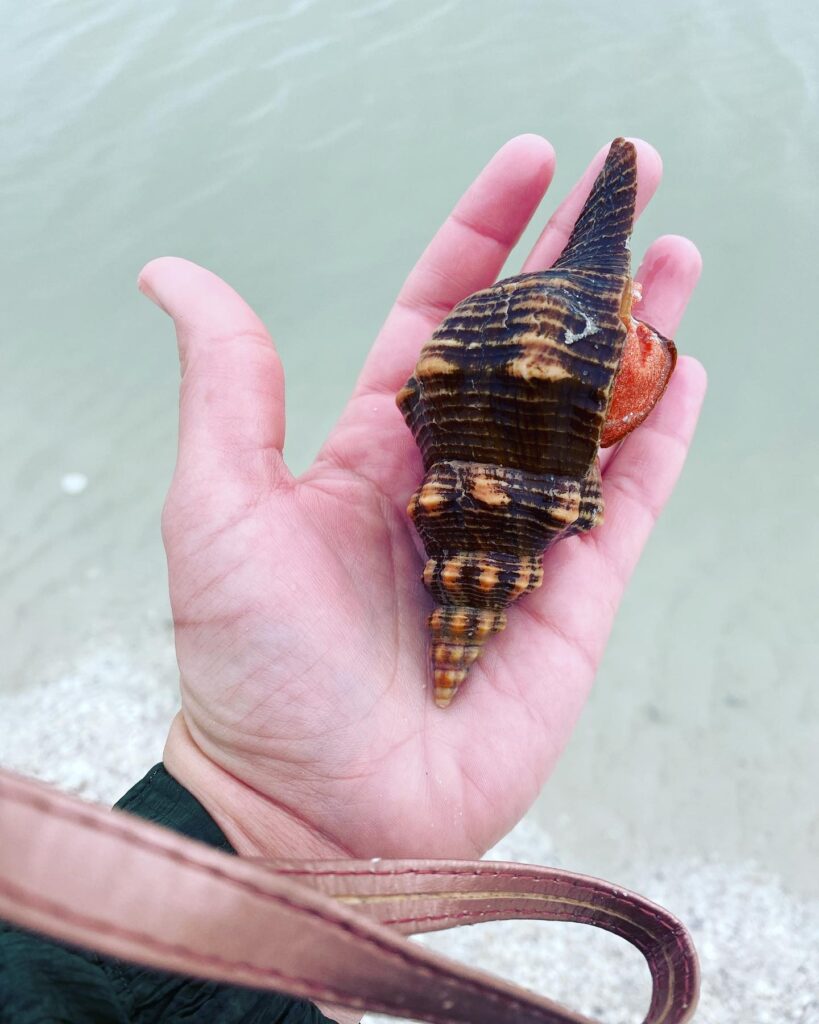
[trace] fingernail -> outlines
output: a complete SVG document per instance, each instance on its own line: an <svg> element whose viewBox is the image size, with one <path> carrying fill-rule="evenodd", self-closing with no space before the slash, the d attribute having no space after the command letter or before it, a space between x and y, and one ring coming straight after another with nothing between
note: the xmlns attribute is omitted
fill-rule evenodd
<svg viewBox="0 0 819 1024"><path fill-rule="evenodd" d="M140 292L155 304L160 309L167 314L167 310L157 296L146 280L141 271L137 279L137 286Z"/></svg>

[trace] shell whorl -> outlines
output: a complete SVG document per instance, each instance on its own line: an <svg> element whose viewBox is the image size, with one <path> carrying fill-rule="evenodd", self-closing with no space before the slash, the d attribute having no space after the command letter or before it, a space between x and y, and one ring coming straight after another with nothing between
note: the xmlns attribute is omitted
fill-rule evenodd
<svg viewBox="0 0 819 1024"><path fill-rule="evenodd" d="M428 554L423 579L437 606L429 619L435 700L441 706L448 704L488 638L505 627L507 605L542 583L542 553L555 541L601 523L603 506L596 458L626 335L623 318L631 302L628 240L634 217L636 189L636 154L632 143L616 139L564 250L551 270L515 276L470 296L457 305L424 346L414 373L396 399L421 451L426 476L407 507Z"/></svg>

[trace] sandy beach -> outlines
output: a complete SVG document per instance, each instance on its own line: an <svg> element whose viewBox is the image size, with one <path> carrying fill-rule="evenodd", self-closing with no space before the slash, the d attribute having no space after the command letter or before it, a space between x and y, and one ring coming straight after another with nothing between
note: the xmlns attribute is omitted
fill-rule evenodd
<svg viewBox="0 0 819 1024"><path fill-rule="evenodd" d="M160 757L167 726L177 706L175 663L166 619L147 617L129 641L114 634L98 638L68 670L64 665L18 693L0 696L0 763L95 801L111 804ZM796 898L764 864L689 858L654 864L643 848L616 880L669 908L683 920L693 934L701 958L703 989L696 1020L702 1024L818 1024L819 1008L819 902ZM597 930L562 924L503 922L424 937L421 941L444 954L497 973L610 1024L633 1024L649 1004L649 978L641 956L625 943ZM569 869L574 867L540 822L526 818L486 858L544 864Z"/></svg>

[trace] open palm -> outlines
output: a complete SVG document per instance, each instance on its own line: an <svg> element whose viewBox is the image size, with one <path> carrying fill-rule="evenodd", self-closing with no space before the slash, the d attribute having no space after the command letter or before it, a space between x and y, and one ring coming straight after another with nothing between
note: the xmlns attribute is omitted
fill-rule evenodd
<svg viewBox="0 0 819 1024"><path fill-rule="evenodd" d="M508 628L488 644L455 701L446 712L434 707L428 680L425 619L432 605L419 579L424 560L405 508L422 475L420 456L393 397L410 374L424 340L458 300L492 283L550 183L553 167L552 148L538 136L522 136L503 147L465 195L413 270L386 322L342 417L310 470L296 480L283 464L284 396L281 365L263 325L236 293L212 274L183 260L159 259L143 269L139 284L176 322L182 368L179 459L163 519L182 691L182 712L172 729L165 755L169 769L210 808L235 843L251 852L295 853L298 841L280 842L283 830L309 837L304 849L364 856L473 856L481 854L523 815L551 769L587 696L627 579L681 468L704 392L704 373L695 361L682 358L660 407L604 464L605 526L560 543L547 552L543 587L510 608ZM638 274L644 293L636 314L672 337L699 273L699 254L688 240L666 235L651 246ZM601 152L548 224L525 267L541 269L557 258L605 154ZM638 142L638 211L644 207L659 182L661 164L651 147Z"/></svg>

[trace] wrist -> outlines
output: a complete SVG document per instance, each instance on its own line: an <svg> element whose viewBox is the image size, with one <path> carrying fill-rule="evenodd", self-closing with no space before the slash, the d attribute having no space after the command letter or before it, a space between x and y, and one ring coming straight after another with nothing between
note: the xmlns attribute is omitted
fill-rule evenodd
<svg viewBox="0 0 819 1024"><path fill-rule="evenodd" d="M210 758L195 741L187 725L183 712L179 712L173 720L163 754L163 762L168 773L200 802L224 834L239 856L273 859L334 859L351 857L350 851L295 814L241 780Z"/></svg>

